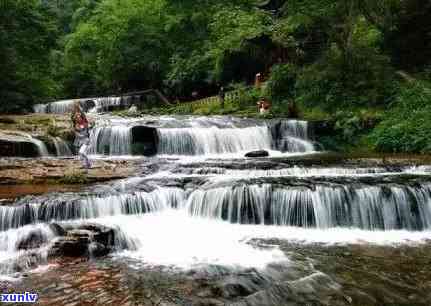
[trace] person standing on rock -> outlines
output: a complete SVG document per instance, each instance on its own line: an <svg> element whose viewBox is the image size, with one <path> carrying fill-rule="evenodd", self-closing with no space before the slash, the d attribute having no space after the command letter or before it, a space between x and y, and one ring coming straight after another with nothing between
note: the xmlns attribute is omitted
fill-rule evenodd
<svg viewBox="0 0 431 306"><path fill-rule="evenodd" d="M88 147L89 149L90 140L89 123L85 114L81 109L79 103L75 103L72 115L72 121L75 133L75 137L74 144L76 151L83 163L84 169L91 169L91 163L87 155Z"/></svg>

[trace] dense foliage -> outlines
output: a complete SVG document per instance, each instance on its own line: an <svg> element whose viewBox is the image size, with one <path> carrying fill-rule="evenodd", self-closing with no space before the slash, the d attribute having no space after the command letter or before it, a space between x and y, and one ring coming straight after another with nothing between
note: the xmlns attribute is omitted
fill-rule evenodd
<svg viewBox="0 0 431 306"><path fill-rule="evenodd" d="M403 86L392 109L384 120L377 127L371 135L373 142L378 150L389 152L406 152L413 153L418 152L427 153L431 153L431 85L421 82L417 82Z"/></svg>
<svg viewBox="0 0 431 306"><path fill-rule="evenodd" d="M348 129L350 125L355 129L362 129L360 110L385 110L383 121L369 139L374 149L390 151L428 152L430 147L429 139L424 136L426 128L417 121L398 115L410 107L422 110L416 116L425 120L429 107L416 105L416 99L406 99L407 92L418 85L426 88L431 75L431 2L419 0L222 0L216 1L170 0L2 0L0 6L0 112L15 112L29 109L33 103L68 97L116 94L137 89L158 88L173 100L189 100L194 92L200 97L216 94L220 85L227 87L239 83L252 84L256 73L262 72L268 82L261 92L248 93L245 102L227 105L229 109L212 109L198 111L202 113L228 113L255 110L255 99L264 94L272 101L277 115L302 115L308 117L329 117ZM405 145L394 144L410 133L416 135L414 142L402 140ZM347 114L344 120L334 114Z"/></svg>

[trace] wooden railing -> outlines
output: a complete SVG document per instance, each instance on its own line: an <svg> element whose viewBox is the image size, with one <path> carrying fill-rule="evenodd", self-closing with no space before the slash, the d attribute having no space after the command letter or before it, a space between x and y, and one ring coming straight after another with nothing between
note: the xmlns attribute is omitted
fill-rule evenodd
<svg viewBox="0 0 431 306"><path fill-rule="evenodd" d="M219 104L220 103L220 99L218 95L207 97L204 98L192 101L185 102L181 102L175 105L175 109L180 110L193 110L194 108L198 108L199 106L215 104ZM246 91L254 87L250 86L242 88L233 90L226 92L225 97L225 103L230 103L239 100L241 96L241 92Z"/></svg>

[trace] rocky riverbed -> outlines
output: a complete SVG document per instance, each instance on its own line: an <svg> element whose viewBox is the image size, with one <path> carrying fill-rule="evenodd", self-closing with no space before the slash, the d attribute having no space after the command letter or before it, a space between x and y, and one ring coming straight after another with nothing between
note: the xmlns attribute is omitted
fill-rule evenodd
<svg viewBox="0 0 431 306"><path fill-rule="evenodd" d="M256 248L269 243L279 246L290 260L289 271L283 266L276 267L280 273L286 273L281 281L268 284L262 279L265 275L265 271L253 269L243 270L207 270L197 269L187 272L172 270L161 267L146 267L132 261L107 257L96 261L82 258L78 259L60 259L51 262L51 268L47 271L29 273L18 286L2 283L3 291L17 290L38 292L41 297L40 303L44 305L171 305L325 305L330 306L339 305L370 306L393 305L431 305L431 271L429 267L431 260L431 243L413 246L372 246L363 244L330 246L316 244L312 245L294 244L281 241L254 241Z"/></svg>
<svg viewBox="0 0 431 306"><path fill-rule="evenodd" d="M307 122L291 121L251 121L228 117L200 118L158 118L159 122L149 129L140 127L137 121L104 117L92 137L94 167L86 173L77 158L48 155L37 158L2 158L0 162L0 249L1 289L5 292L37 292L42 305L150 305L179 306L230 305L234 306L335 305L379 306L384 305L429 305L431 249L431 170L429 157L423 156L349 156L318 151L318 143L308 137ZM143 147L137 150L134 140L140 141ZM150 155L143 157L137 153L150 151ZM246 154L264 149L258 154Z"/></svg>

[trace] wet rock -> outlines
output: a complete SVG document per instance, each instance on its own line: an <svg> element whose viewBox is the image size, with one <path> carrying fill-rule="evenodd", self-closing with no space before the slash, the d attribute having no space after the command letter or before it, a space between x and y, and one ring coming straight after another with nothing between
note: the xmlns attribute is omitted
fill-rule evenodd
<svg viewBox="0 0 431 306"><path fill-rule="evenodd" d="M262 157L267 157L269 156L269 152L264 150L260 150L256 151L252 151L245 154L245 157L253 158Z"/></svg>
<svg viewBox="0 0 431 306"><path fill-rule="evenodd" d="M49 226L52 231L58 236L66 236L67 232L66 231L63 227L56 223L51 223Z"/></svg>
<svg viewBox="0 0 431 306"><path fill-rule="evenodd" d="M5 134L0 131L0 156L5 157L36 157L40 154L38 154L37 146L33 143L27 138L20 135Z"/></svg>
<svg viewBox="0 0 431 306"><path fill-rule="evenodd" d="M108 255L110 253L111 249L107 247L107 246L97 242L91 242L88 247L89 253L91 257L100 257Z"/></svg>
<svg viewBox="0 0 431 306"><path fill-rule="evenodd" d="M89 241L88 241L74 237L60 237L54 244L50 252L50 257L57 257L61 256L68 257L77 257L86 256L88 252Z"/></svg>
<svg viewBox="0 0 431 306"><path fill-rule="evenodd" d="M202 300L197 300L192 303L192 306L221 306L225 305L225 303L216 299L200 299Z"/></svg>
<svg viewBox="0 0 431 306"><path fill-rule="evenodd" d="M49 253L50 257L98 257L107 255L113 250L115 238L115 231L112 229L101 225L93 224L84 224L74 228L69 226L63 227L57 224L55 225L57 233L63 231L64 235L56 240Z"/></svg>
<svg viewBox="0 0 431 306"><path fill-rule="evenodd" d="M35 249L41 247L41 245L47 242L46 240L46 236L39 230L37 230L32 232L26 237L20 241L18 242L17 249L20 250L24 250Z"/></svg>
<svg viewBox="0 0 431 306"><path fill-rule="evenodd" d="M29 269L37 267L40 264L41 260L41 255L35 252L29 252L31 253L27 253L20 256L16 259L14 261L11 268L11 271L17 272L21 272L29 270ZM2 270L1 268L0 266L0 270Z"/></svg>

